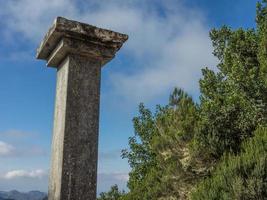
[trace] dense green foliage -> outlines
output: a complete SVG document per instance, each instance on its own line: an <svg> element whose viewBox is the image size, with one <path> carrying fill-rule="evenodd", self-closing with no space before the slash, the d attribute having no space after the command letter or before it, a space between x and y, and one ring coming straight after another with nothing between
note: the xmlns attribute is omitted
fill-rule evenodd
<svg viewBox="0 0 267 200"><path fill-rule="evenodd" d="M200 82L200 99L199 104L195 103L190 96L180 89L175 89L171 95L169 104L165 106L158 106L154 114L142 104L139 108L140 116L133 118L135 135L129 139L129 149L123 151L122 157L127 159L132 169L128 183L129 193L121 195L118 199L129 200L157 200L194 199L267 199L266 189L267 181L267 151L266 147L267 139L267 129L261 128L267 126L267 12L266 1L264 0L257 7L257 29L243 29L233 30L225 26L219 29L214 29L209 33L214 47L214 54L218 59L219 63L216 72L206 68L202 69L203 76Z"/></svg>
<svg viewBox="0 0 267 200"><path fill-rule="evenodd" d="M267 199L267 128L260 128L256 132L254 137L244 142L242 146L240 155L237 156L233 155L225 155L221 162L213 173L211 177L202 182L198 187L196 191L193 192L192 197L193 200L205 200L210 199L223 200L240 199L244 200L259 199Z"/></svg>
<svg viewBox="0 0 267 200"><path fill-rule="evenodd" d="M212 156L218 158L226 151L239 152L241 141L246 138L252 136L253 132L258 125L265 122L267 100L266 98L267 88L265 82L265 77L261 76L260 70L261 66L257 58L259 49L258 47L257 32L250 30L245 31L241 29L232 32L228 27L224 27L219 30L212 30L210 35L215 49L214 54L221 60L218 66L219 72L216 73L208 69L203 69L203 79L200 80L201 96L201 111L200 115L201 121L201 130L198 138Z"/></svg>
<svg viewBox="0 0 267 200"><path fill-rule="evenodd" d="M179 196L184 196L184 194L196 179L196 170L191 166L195 166L193 159L189 158L190 145L197 128L198 120L198 107L188 95L181 90L175 89L171 96L169 105L162 107L158 106L156 112L153 116L150 111L140 104L140 117L134 118L134 125L136 132L135 136L130 139L130 151L124 151L123 156L127 158L133 170L130 174L130 179L128 185L131 192L126 195L126 199L145 200L170 197L175 198ZM183 186L183 191L180 190Z"/></svg>

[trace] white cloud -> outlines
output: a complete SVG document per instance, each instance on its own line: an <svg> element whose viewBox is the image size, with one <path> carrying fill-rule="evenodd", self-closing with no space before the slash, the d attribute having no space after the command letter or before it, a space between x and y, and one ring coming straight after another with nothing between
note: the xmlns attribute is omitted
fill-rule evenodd
<svg viewBox="0 0 267 200"><path fill-rule="evenodd" d="M126 173L116 173L118 174L114 174L114 176L115 180L122 181L123 181L127 182L129 179L129 175Z"/></svg>
<svg viewBox="0 0 267 200"><path fill-rule="evenodd" d="M181 87L193 94L198 93L198 80L201 75L200 69L204 66L212 67L216 65L216 61L212 55L212 47L208 35L209 27L206 25L205 18L199 10L185 7L180 1L170 0L165 1L135 0L128 1L116 0L90 1L52 0L48 2L45 0L21 0L19 1L12 0L4 2L0 9L0 13L4 13L9 17L5 20L9 30L22 33L28 39L33 41L37 45L41 38L47 30L53 19L58 15L65 16L71 18L129 34L130 37L123 50L122 50L132 62L129 66L125 66L121 71L110 74L110 80L112 87L112 95L117 94L125 99L136 102L141 101L149 101L164 94L175 86ZM162 12L157 11L158 6L161 8Z"/></svg>
<svg viewBox="0 0 267 200"><path fill-rule="evenodd" d="M0 12L4 13L7 17L5 21L8 28L13 31L23 33L28 39L35 40L40 39L41 35L43 35L46 28L48 28L48 24L52 16L56 16L58 11L58 13L67 13L69 14L72 13L72 3L68 0L52 0L48 2L45 0L38 0L34 1L30 0L12 0L1 3L1 8Z"/></svg>
<svg viewBox="0 0 267 200"><path fill-rule="evenodd" d="M11 145L2 141L0 141L0 156L8 156L13 154L15 150L15 148Z"/></svg>
<svg viewBox="0 0 267 200"><path fill-rule="evenodd" d="M39 134L38 133L12 129L10 130L0 132L0 137L4 140L8 141L8 143L2 141L0 141L0 158L1 156L10 157L25 157L44 156L48 154L47 148L46 150L43 146L41 146L36 144L30 145L29 144L29 139L36 139L40 140ZM12 142L12 146L11 144L8 144Z"/></svg>
<svg viewBox="0 0 267 200"><path fill-rule="evenodd" d="M48 171L46 170L41 169L31 170L27 170L17 169L19 170L15 170L9 171L5 173L1 173L0 178L0 188L3 190L11 190L15 189L23 191L38 190L46 192L48 187ZM122 189L127 190L128 173L98 173L98 184L97 182L98 190L98 194L101 192L108 191L112 185L113 185L117 184L121 190Z"/></svg>
<svg viewBox="0 0 267 200"><path fill-rule="evenodd" d="M137 22L134 26L124 23L131 27L128 31L130 38L126 49L135 59L141 67L137 67L133 73L125 73L121 72L112 74L111 79L116 92L126 99L130 99L136 102L141 101L146 101L158 97L175 86L181 87L193 94L197 93L198 89L198 80L201 76L201 68L205 66L212 67L216 65L216 61L212 54L212 47L208 35L208 28L205 24L205 22L199 13L191 12L186 13L182 6L177 12L168 14L164 17L154 13L148 16L141 10L135 10L138 15L134 16ZM185 12L180 12L182 10Z"/></svg>
<svg viewBox="0 0 267 200"><path fill-rule="evenodd" d="M36 190L47 192L48 184L48 177L47 170L40 169L32 170L25 170L19 169L17 170L12 170L5 172L0 172L0 186L1 190L6 191L14 190L15 189L17 190L26 192Z"/></svg>
<svg viewBox="0 0 267 200"><path fill-rule="evenodd" d="M9 179L25 178L38 178L40 179L46 176L47 176L47 172L46 171L41 169L39 169L30 171L24 170L16 170L10 171L3 175L3 178L7 179L11 180Z"/></svg>

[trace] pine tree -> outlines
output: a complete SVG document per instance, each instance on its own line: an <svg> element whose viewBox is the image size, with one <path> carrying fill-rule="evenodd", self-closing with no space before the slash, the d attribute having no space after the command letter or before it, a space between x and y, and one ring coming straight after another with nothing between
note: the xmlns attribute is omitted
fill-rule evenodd
<svg viewBox="0 0 267 200"><path fill-rule="evenodd" d="M211 177L202 182L192 194L192 200L230 200L234 199L251 200L263 200L267 198L267 128L259 128L256 132L254 137L244 141L241 147L241 153L238 155L230 154L232 155L226 154L216 168Z"/></svg>

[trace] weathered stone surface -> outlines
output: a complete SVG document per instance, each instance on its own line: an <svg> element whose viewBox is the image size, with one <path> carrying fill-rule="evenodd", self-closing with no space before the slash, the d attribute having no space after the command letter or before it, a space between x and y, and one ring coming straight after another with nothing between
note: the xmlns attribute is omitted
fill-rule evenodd
<svg viewBox="0 0 267 200"><path fill-rule="evenodd" d="M66 19L61 17L57 17L52 26L44 38L37 50L37 59L42 59L50 61L46 65L53 67L57 67L64 59L67 55L73 53L77 54L81 54L95 58L101 59L103 63L105 63L112 59L117 51L120 49L124 42L128 39L127 35L100 28L90 25ZM58 55L54 59L53 55ZM60 54L57 54L57 51L60 51Z"/></svg>
<svg viewBox="0 0 267 200"><path fill-rule="evenodd" d="M96 185L97 163L98 132L99 110L99 102L101 67L101 62L94 60L89 60L88 58L75 55L69 55L64 61L58 69L57 79L58 77L55 113L54 132L52 156L52 161L49 192L49 200L83 200L96 199Z"/></svg>
<svg viewBox="0 0 267 200"><path fill-rule="evenodd" d="M37 52L37 58L46 60L48 65L57 68L57 82L56 97L52 149L52 159L50 173L48 200L96 200L96 195L97 165L98 143L99 115L100 82L101 74L101 67L107 62L112 59L125 41L127 40L128 36L118 33L102 29L89 25L59 17L46 35Z"/></svg>
<svg viewBox="0 0 267 200"><path fill-rule="evenodd" d="M62 174L63 168L62 169L63 157L64 139L65 135L66 117L66 111L67 95L68 75L69 71L68 64L68 58L58 67L57 78L56 95L54 115L54 125L53 132L52 147L52 151L51 155L52 155L50 168L49 189L49 200L59 200L61 195Z"/></svg>

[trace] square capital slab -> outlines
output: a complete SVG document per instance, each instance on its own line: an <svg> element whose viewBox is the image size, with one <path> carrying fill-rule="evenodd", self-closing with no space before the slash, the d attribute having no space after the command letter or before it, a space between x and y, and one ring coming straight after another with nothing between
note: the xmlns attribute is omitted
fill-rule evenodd
<svg viewBox="0 0 267 200"><path fill-rule="evenodd" d="M122 47L123 43L128 39L127 35L112 31L104 29L99 28L91 25L67 19L62 17L57 17L46 35L37 50L37 59L46 60L48 66L57 68L60 64L69 54L73 54L87 57L90 59L98 60L101 62L102 66L113 58L118 50Z"/></svg>

